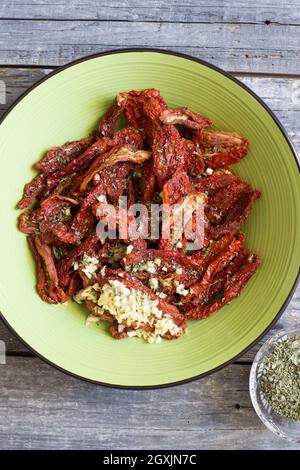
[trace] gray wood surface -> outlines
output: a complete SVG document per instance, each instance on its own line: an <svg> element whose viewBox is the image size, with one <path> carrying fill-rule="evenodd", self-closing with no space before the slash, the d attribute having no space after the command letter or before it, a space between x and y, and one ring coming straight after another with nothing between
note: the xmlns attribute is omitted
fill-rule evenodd
<svg viewBox="0 0 300 470"><path fill-rule="evenodd" d="M80 381L65 375L36 359L9 357L7 365L1 369L1 401L0 448L41 448L124 449L128 448L145 449L247 449L290 449L294 446L276 437L262 426L251 405L248 389L248 379L250 366L232 365L215 374L200 381L168 389L140 391L113 390Z"/></svg>
<svg viewBox="0 0 300 470"><path fill-rule="evenodd" d="M238 77L264 99L285 126L297 150L300 151L300 47L299 34L300 28L299 0L269 0L249 2L245 0L190 0L186 2L175 0L127 0L102 3L95 0L21 0L15 1L1 0L0 5L0 80L5 84L7 93L5 105L0 98L0 117L20 94L55 67L86 54L122 47L160 47L192 54L236 73ZM133 448L175 449L183 446L190 449L277 449L300 448L275 437L261 424L251 405L248 389L248 380L251 363L262 341L231 365L210 377L192 383L169 389L149 391L113 390L82 382L52 368L33 356L0 322L0 340L5 341L7 352L7 365L1 365L0 406L0 448L88 448L120 449ZM285 312L272 331L289 326L300 325L300 289L299 287Z"/></svg>
<svg viewBox="0 0 300 470"><path fill-rule="evenodd" d="M300 3L296 0L286 2L270 0L248 2L243 0L191 0L187 2L183 0L121 0L104 3L100 1L88 0L62 0L58 1L46 0L24 0L20 1L2 0L0 6L0 19L54 19L111 21L115 20L136 22L141 21L159 21L197 23L209 22L216 23L229 23L266 24L270 23L294 25L299 25L299 13L297 9Z"/></svg>
<svg viewBox="0 0 300 470"><path fill-rule="evenodd" d="M292 25L271 24L221 23L193 23L145 22L141 21L133 23L126 21L102 22L96 21L32 20L1 20L0 25L0 64L60 65L88 54L124 47L157 47L187 53L211 62L232 71L300 74L299 59L299 27Z"/></svg>

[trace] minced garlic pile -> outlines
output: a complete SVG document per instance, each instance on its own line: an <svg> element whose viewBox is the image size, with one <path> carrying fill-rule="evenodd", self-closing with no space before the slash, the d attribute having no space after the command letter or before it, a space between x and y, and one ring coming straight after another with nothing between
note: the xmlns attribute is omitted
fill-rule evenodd
<svg viewBox="0 0 300 470"><path fill-rule="evenodd" d="M119 325L119 332L134 325L134 327L128 332L128 336L136 336L144 338L148 343L156 343L160 341L162 336L169 332L173 336L177 336L182 333L181 328L173 321L172 317L158 308L158 300L153 300L145 293L140 290L126 287L123 283L117 280L111 280L100 289L98 284L86 288L81 291L74 297L76 301L80 303L85 300L90 300L97 304L100 308L102 313L106 311L110 313L115 318ZM149 325L152 331L143 328L143 324Z"/></svg>

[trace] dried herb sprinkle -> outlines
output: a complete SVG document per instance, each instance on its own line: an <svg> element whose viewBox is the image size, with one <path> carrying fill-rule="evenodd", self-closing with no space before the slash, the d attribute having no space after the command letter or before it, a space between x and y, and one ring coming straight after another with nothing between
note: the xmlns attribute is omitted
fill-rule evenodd
<svg viewBox="0 0 300 470"><path fill-rule="evenodd" d="M300 334L291 338L285 340L276 345L271 353L266 357L261 378L261 388L265 398L269 403L272 409L279 414L295 421L300 421Z"/></svg>

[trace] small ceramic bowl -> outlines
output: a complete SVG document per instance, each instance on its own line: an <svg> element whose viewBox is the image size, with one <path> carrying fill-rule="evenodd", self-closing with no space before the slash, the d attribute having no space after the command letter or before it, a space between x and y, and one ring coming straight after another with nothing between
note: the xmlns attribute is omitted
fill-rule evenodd
<svg viewBox="0 0 300 470"><path fill-rule="evenodd" d="M253 362L250 374L250 394L253 406L257 414L263 423L273 432L277 435L290 441L300 443L300 423L280 415L272 409L270 405L264 396L261 388L261 384L260 380L262 375L265 360L269 353L273 350L275 346L289 338L300 335L300 327L292 329L280 331L267 340L258 352Z"/></svg>

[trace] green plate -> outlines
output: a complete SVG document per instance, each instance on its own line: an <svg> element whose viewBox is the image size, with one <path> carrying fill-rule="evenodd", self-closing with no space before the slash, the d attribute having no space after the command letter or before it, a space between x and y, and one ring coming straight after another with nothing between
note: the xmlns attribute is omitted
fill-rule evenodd
<svg viewBox="0 0 300 470"><path fill-rule="evenodd" d="M36 85L13 106L3 119L0 126L1 184L1 219L0 307L6 323L35 353L60 369L84 379L103 384L122 387L158 387L184 382L211 372L231 361L258 339L278 317L283 310L295 286L300 256L300 181L295 155L281 126L262 101L243 85L219 69L190 57L156 50L127 50L107 53L81 59L51 74ZM164 341L154 346L135 338L116 341L108 335L108 325L85 327L85 309L71 301L67 305L51 306L41 301L35 290L36 275L34 262L28 249L25 236L17 230L16 221L19 213L15 208L24 184L35 175L32 165L49 147L84 136L94 128L100 115L108 108L117 92L151 87L158 88L170 106L186 106L209 117L219 129L239 132L247 137L251 144L248 156L233 168L239 175L263 192L263 198L256 203L245 226L247 246L262 257L261 268L243 291L240 297L205 321L190 321L188 334L177 341Z"/></svg>

